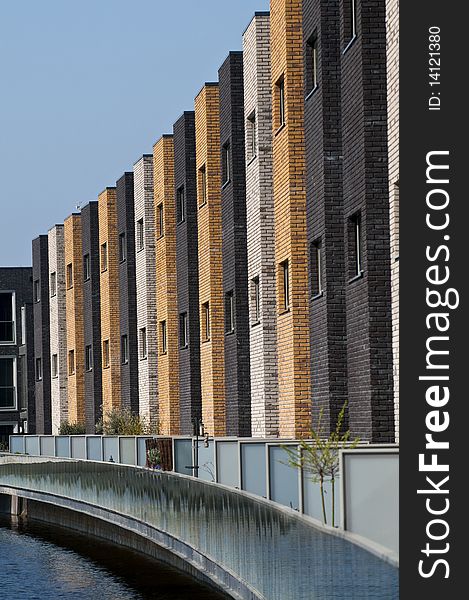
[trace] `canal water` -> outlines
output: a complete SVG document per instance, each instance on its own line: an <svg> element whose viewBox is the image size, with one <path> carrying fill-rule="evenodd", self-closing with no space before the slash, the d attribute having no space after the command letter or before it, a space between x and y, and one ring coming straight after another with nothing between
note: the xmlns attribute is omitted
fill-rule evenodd
<svg viewBox="0 0 469 600"><path fill-rule="evenodd" d="M0 596L2 600L58 600L62 599L85 600L226 600L226 597L198 583L181 573L131 550L109 544L97 539L91 539L67 529L47 526L36 523L15 522L0 516Z"/></svg>

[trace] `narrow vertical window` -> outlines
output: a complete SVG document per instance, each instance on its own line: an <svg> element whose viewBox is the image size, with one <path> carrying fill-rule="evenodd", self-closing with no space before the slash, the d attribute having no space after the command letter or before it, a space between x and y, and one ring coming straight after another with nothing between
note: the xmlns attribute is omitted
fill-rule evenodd
<svg viewBox="0 0 469 600"><path fill-rule="evenodd" d="M36 379L37 381L41 381L43 379L42 362L42 358L36 358Z"/></svg>
<svg viewBox="0 0 469 600"><path fill-rule="evenodd" d="M164 212L163 203L162 203L157 206L157 237L160 238L164 235Z"/></svg>
<svg viewBox="0 0 469 600"><path fill-rule="evenodd" d="M185 199L185 190L183 185L177 191L177 195L176 199L177 203L177 223L181 223L185 221L186 212Z"/></svg>
<svg viewBox="0 0 469 600"><path fill-rule="evenodd" d="M26 317L26 306L21 306L21 343L22 345L26 344L26 334L27 330Z"/></svg>
<svg viewBox="0 0 469 600"><path fill-rule="evenodd" d="M70 375L74 375L75 373L75 353L73 349L69 350L68 357L68 374Z"/></svg>
<svg viewBox="0 0 469 600"><path fill-rule="evenodd" d="M164 320L160 322L160 354L166 354L167 352L167 327L166 320Z"/></svg>
<svg viewBox="0 0 469 600"><path fill-rule="evenodd" d="M357 213L349 219L349 261L350 277L353 278L363 275L363 257L362 226L360 213Z"/></svg>
<svg viewBox="0 0 469 600"><path fill-rule="evenodd" d="M137 221L136 235L137 241L137 250L142 250L144 247L144 219L142 218Z"/></svg>
<svg viewBox="0 0 469 600"><path fill-rule="evenodd" d="M38 303L39 301L40 303L40 282L39 280L35 280L34 283L34 302Z"/></svg>
<svg viewBox="0 0 469 600"><path fill-rule="evenodd" d="M56 272L52 272L51 274L50 272L50 296L52 297L56 296L57 290L57 281Z"/></svg>
<svg viewBox="0 0 469 600"><path fill-rule="evenodd" d="M210 309L209 302L207 302L202 305L202 338L204 342L210 340L211 329L210 322Z"/></svg>
<svg viewBox="0 0 469 600"><path fill-rule="evenodd" d="M323 292L322 275L322 245L320 240L317 240L311 244L311 253L310 257L311 263L311 292L313 298L320 296Z"/></svg>
<svg viewBox="0 0 469 600"><path fill-rule="evenodd" d="M317 87L318 81L317 79L318 75L318 47L317 34L315 33L307 40L306 49L306 93L307 95L313 91Z"/></svg>
<svg viewBox="0 0 469 600"><path fill-rule="evenodd" d="M276 88L276 114L277 128L282 127L285 123L285 92L284 75L277 81Z"/></svg>
<svg viewBox="0 0 469 600"><path fill-rule="evenodd" d="M103 364L103 368L108 368L110 365L109 341L110 340L104 340L103 343L103 359L102 357Z"/></svg>
<svg viewBox="0 0 469 600"><path fill-rule="evenodd" d="M139 333L140 358L143 359L147 358L147 339L146 328L144 327L145 328L140 328Z"/></svg>
<svg viewBox="0 0 469 600"><path fill-rule="evenodd" d="M83 258L83 271L84 281L85 281L89 280L91 275L90 262L90 254L85 254Z"/></svg>
<svg viewBox="0 0 469 600"><path fill-rule="evenodd" d="M93 359L92 346L88 344L85 348L85 370L87 371L91 371L93 367Z"/></svg>
<svg viewBox="0 0 469 600"><path fill-rule="evenodd" d="M128 338L128 336L126 335L122 335L121 338L121 363L123 364L127 364L129 360Z"/></svg>
<svg viewBox="0 0 469 600"><path fill-rule="evenodd" d="M68 263L66 267L66 281L67 289L71 289L73 286L73 268L72 263Z"/></svg>
<svg viewBox="0 0 469 600"><path fill-rule="evenodd" d="M0 409L15 409L17 404L16 383L16 361L14 357L6 357L0 356Z"/></svg>
<svg viewBox="0 0 469 600"><path fill-rule="evenodd" d="M256 324L260 322L260 281L258 276L253 278L251 282L251 287L252 309L252 325Z"/></svg>
<svg viewBox="0 0 469 600"><path fill-rule="evenodd" d="M222 185L229 183L231 178L231 156L230 143L228 142L223 145L222 150Z"/></svg>
<svg viewBox="0 0 469 600"><path fill-rule="evenodd" d="M249 116L247 120L247 160L251 160L256 156L257 152L257 137L256 114L254 110Z"/></svg>
<svg viewBox="0 0 469 600"><path fill-rule="evenodd" d="M180 348L187 348L188 344L188 329L187 316L187 312L182 312L184 313L180 313L179 320L179 332Z"/></svg>
<svg viewBox="0 0 469 600"><path fill-rule="evenodd" d="M235 319L234 310L234 295L233 291L230 291L225 294L225 333L232 333L234 330L234 323Z"/></svg>
<svg viewBox="0 0 469 600"><path fill-rule="evenodd" d="M198 175L198 203L200 207L206 204L207 200L207 189L206 172L206 168L205 164L199 168Z"/></svg>
<svg viewBox="0 0 469 600"><path fill-rule="evenodd" d="M289 270L289 261L285 259L280 265L280 271L279 275L280 283L280 290L281 300L280 305L282 311L288 311L290 308L290 293Z"/></svg>
<svg viewBox="0 0 469 600"><path fill-rule="evenodd" d="M108 266L107 244L105 241L101 246L101 271L103 272L107 270Z"/></svg>
<svg viewBox="0 0 469 600"><path fill-rule="evenodd" d="M120 234L119 235L119 261L123 263L126 259L126 233L124 232Z"/></svg>
<svg viewBox="0 0 469 600"><path fill-rule="evenodd" d="M343 8L344 20L344 41L346 46L356 37L357 33L357 4L356 0L344 0Z"/></svg>
<svg viewBox="0 0 469 600"><path fill-rule="evenodd" d="M57 378L58 376L58 355L54 353L51 357L51 374L52 378Z"/></svg>

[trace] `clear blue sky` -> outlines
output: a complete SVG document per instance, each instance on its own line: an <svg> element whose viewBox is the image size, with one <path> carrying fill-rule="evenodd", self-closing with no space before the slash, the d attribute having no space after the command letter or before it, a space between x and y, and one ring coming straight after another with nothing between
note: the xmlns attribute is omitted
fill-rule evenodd
<svg viewBox="0 0 469 600"><path fill-rule="evenodd" d="M76 206L95 199L104 187L111 185L144 153L148 153L161 134L171 132L173 123L184 110L192 110L194 97L205 81L216 81L218 68L229 51L241 48L243 31L256 11L269 9L269 0L21 0L0 0L0 266L31 265L31 240L68 216Z"/></svg>

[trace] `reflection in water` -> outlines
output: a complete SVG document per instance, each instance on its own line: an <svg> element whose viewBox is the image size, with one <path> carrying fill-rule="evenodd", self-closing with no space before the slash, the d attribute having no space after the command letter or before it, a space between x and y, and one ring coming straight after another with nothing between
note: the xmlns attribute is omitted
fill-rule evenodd
<svg viewBox="0 0 469 600"><path fill-rule="evenodd" d="M225 597L203 586L184 575L136 552L95 539L90 538L67 529L23 522L14 523L0 517L0 593L2 600L40 600L49 599L106 600L182 600L188 598L192 600L224 600Z"/></svg>

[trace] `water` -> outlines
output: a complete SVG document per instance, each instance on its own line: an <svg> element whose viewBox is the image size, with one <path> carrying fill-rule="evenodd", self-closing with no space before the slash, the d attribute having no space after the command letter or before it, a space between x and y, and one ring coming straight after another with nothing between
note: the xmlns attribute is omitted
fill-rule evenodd
<svg viewBox="0 0 469 600"><path fill-rule="evenodd" d="M0 516L0 595L3 600L58 600L62 599L85 600L184 600L226 600L226 597L215 592L173 569L133 551L96 539L89 538L68 529L28 522L12 522Z"/></svg>

